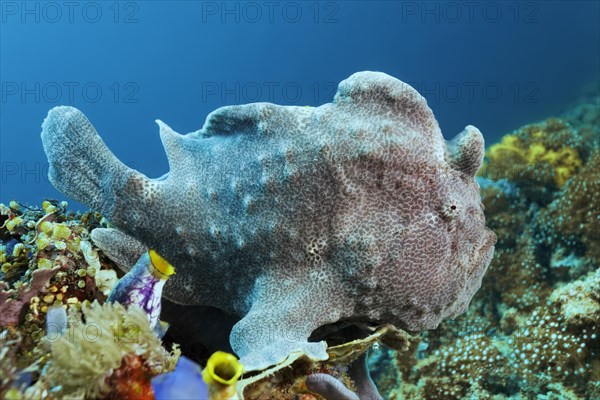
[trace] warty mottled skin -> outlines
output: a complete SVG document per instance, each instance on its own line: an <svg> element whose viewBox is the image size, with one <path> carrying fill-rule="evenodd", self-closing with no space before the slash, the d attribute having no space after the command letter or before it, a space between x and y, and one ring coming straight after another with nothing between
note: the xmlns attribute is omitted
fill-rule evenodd
<svg viewBox="0 0 600 400"><path fill-rule="evenodd" d="M340 83L334 102L314 108L258 103L220 108L210 114L201 130L181 136L159 120L160 134L169 159L170 172L160 179L151 179L117 161L80 110L69 107L52 108L43 124L42 140L50 164L49 177L56 189L106 215L115 226L144 245L154 249L173 264L178 272L165 286L166 297L181 304L214 306L242 318L231 331L230 342L248 371L264 369L299 351L316 360L326 359L325 342L308 342L309 335L318 327L342 321L376 324L391 323L410 332L434 328L443 320L463 313L477 289L492 257L496 236L486 227L475 174L481 165L484 147L482 134L470 125L451 142L444 141L438 125L424 98L408 85L381 72L359 72Z"/></svg>

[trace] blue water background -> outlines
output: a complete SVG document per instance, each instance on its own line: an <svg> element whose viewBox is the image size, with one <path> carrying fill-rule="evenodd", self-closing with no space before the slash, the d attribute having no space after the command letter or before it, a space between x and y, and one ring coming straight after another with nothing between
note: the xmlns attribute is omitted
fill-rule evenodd
<svg viewBox="0 0 600 400"><path fill-rule="evenodd" d="M223 105L261 101L297 105L318 105L332 101L337 83L356 71L373 70L385 72L412 84L426 96L448 140L470 123L480 128L489 143L524 124L562 113L589 83L597 81L600 68L600 10L598 1L524 2L431 2L371 1L316 2L310 1L236 2L150 1L128 2L25 2L1 1L0 80L2 84L0 122L0 203L14 199L37 205L44 198L66 199L46 179L47 163L39 136L41 123L51 107L63 104L77 106L88 116L112 151L124 162L151 177L159 177L169 169L154 120L160 118L182 134L199 129L208 113Z"/></svg>

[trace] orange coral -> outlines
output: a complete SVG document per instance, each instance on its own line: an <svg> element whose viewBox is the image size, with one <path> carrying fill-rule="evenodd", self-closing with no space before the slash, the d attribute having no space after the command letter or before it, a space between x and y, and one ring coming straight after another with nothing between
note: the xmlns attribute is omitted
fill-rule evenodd
<svg viewBox="0 0 600 400"><path fill-rule="evenodd" d="M113 372L113 373L107 380L107 385L112 390L104 397L107 399L149 400L154 400L154 395L151 383L152 374L147 369L144 364L144 360L140 356L132 355L124 356L121 366Z"/></svg>

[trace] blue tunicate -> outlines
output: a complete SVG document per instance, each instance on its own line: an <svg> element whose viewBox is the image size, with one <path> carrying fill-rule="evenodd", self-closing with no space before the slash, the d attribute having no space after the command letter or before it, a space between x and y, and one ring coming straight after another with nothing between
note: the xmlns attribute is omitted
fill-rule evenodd
<svg viewBox="0 0 600 400"><path fill-rule="evenodd" d="M207 385L202 379L200 366L186 357L181 356L174 371L172 372L160 375L153 378L151 383L153 388L156 400L167 400L176 399L180 400L207 399L208 397Z"/></svg>

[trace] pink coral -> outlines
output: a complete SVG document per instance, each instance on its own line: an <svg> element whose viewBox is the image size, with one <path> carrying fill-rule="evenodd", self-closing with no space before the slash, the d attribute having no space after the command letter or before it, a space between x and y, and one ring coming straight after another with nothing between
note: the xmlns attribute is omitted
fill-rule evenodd
<svg viewBox="0 0 600 400"><path fill-rule="evenodd" d="M0 326L16 325L18 323L23 307L28 304L33 297L44 291L45 287L58 271L61 267L57 267L50 269L39 269L32 272L30 282L25 283L16 289L8 289L8 285L4 282L0 281Z"/></svg>

